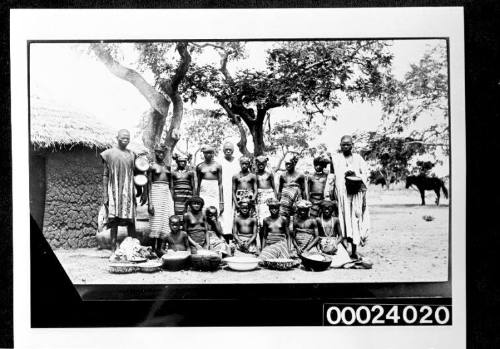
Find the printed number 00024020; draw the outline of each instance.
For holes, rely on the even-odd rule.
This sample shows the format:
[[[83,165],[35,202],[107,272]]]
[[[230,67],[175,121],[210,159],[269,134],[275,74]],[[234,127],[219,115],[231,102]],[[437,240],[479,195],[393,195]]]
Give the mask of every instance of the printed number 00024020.
[[[351,305],[341,304],[343,305],[329,305],[325,307],[325,325],[356,325],[447,325],[451,325],[451,307],[440,305],[405,305],[401,304],[393,305],[388,304],[380,305],[359,304]]]

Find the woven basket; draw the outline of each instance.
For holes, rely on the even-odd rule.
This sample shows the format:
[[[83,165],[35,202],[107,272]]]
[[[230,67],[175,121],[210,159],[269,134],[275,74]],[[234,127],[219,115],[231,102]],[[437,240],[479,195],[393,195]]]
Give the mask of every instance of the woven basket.
[[[136,272],[138,270],[136,265],[129,263],[110,263],[108,266],[108,270],[110,273],[119,274],[127,274]]]
[[[300,262],[292,259],[287,259],[284,258],[280,259],[271,259],[265,260],[262,262],[263,266],[269,269],[276,270],[289,270],[300,264]]]
[[[203,271],[214,271],[218,269],[222,261],[221,257],[215,253],[213,254],[192,254],[190,260],[191,258],[191,264],[193,269]]]

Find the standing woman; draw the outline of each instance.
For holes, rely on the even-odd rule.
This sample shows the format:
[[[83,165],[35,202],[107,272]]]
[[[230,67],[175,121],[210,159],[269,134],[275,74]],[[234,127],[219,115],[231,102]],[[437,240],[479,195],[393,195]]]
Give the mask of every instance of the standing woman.
[[[222,182],[222,166],[214,160],[214,154],[215,150],[212,146],[206,145],[201,148],[205,161],[197,165],[196,170],[198,195],[203,199],[206,207],[213,206],[219,209],[219,214],[222,214],[224,210],[224,204]]]
[[[162,240],[166,238],[170,233],[169,219],[174,213],[174,207],[172,195],[170,190],[171,176],[170,167],[165,164],[165,148],[159,145],[154,148],[155,154],[155,161],[152,163],[148,172],[148,184],[149,188],[148,203],[148,211],[150,215],[150,236],[153,240],[153,248],[157,254],[161,254],[161,250]]]
[[[172,173],[171,178],[171,187],[174,203],[174,213],[181,216],[185,213],[187,200],[193,196],[196,191],[196,183],[194,171],[186,168],[188,159],[188,157],[184,155],[174,155],[174,160],[176,161],[177,167]]]
[[[338,204],[340,225],[344,239],[351,244],[351,258],[355,259],[359,259],[357,252],[357,246],[365,243],[370,228],[368,211],[366,207],[366,189],[368,174],[368,170],[365,160],[358,154],[352,152],[353,143],[351,135],[342,136],[340,145],[341,151],[333,156],[332,160],[335,176],[335,187]],[[360,181],[359,185],[352,181],[351,178]],[[354,191],[350,184],[354,183]]]

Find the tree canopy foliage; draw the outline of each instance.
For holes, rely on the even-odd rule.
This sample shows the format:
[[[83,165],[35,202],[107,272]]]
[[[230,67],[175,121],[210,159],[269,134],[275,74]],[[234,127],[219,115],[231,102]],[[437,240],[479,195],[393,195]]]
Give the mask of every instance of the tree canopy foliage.
[[[382,99],[384,115],[383,116],[384,126],[381,132],[397,136],[410,129],[420,118],[427,116],[429,120],[426,127],[415,129],[405,136],[412,138],[414,142],[421,142],[431,153],[440,147],[449,156],[449,121],[448,98],[448,69],[446,45],[444,41],[425,52],[422,58],[416,64],[410,64],[410,68],[401,81],[394,78],[389,81]]]

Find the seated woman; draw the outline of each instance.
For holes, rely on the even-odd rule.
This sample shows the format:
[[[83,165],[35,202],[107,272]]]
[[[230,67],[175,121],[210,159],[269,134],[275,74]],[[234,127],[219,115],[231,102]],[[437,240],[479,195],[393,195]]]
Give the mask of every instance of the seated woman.
[[[323,253],[332,255],[336,253],[338,244],[342,241],[342,235],[340,226],[340,222],[338,218],[338,208],[336,202],[328,200],[322,200],[319,204],[319,217],[317,218],[319,235],[320,237],[320,249]]]
[[[265,218],[264,218],[260,234],[262,237],[262,250],[259,256],[263,260],[278,258],[291,258],[291,248],[288,219],[284,216],[280,216],[280,202],[276,199],[273,198],[266,201],[269,208],[270,216]]]
[[[235,217],[233,225],[233,238],[235,242],[237,249],[242,252],[247,253],[257,253],[257,219],[254,217],[250,217],[251,206],[249,200],[242,200],[239,204],[239,214]]]
[[[183,215],[184,224],[184,228],[190,240],[191,248],[191,253],[195,253],[199,249],[208,249],[210,241],[207,227],[207,223],[205,215],[202,210],[204,204],[204,200],[196,195],[187,200],[186,204],[190,210]]]
[[[294,216],[292,238],[292,242],[296,250],[299,255],[309,252],[319,252],[317,245],[319,241],[318,226],[317,219],[309,217],[309,211],[312,206],[311,202],[305,200],[301,200],[296,204],[297,214],[295,218]]]
[[[338,212],[338,207],[336,201],[324,200],[320,203],[320,216],[317,218],[320,238],[320,251],[332,257],[332,267],[339,268],[346,264],[351,262],[349,255],[342,243],[342,235],[339,220],[337,216]]]
[[[211,206],[206,209],[205,213],[207,224],[207,228],[210,242],[209,245],[210,250],[213,250],[221,254],[223,257],[232,255],[233,254],[230,246],[226,242],[223,235],[222,231],[222,227],[218,219],[218,211],[216,207]]]

